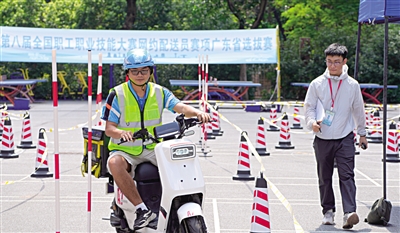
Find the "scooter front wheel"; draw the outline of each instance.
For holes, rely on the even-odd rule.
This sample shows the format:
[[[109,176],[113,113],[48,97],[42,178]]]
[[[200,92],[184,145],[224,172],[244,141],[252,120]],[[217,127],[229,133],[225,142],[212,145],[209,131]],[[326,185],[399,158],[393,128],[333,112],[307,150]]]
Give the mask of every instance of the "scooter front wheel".
[[[202,216],[194,216],[192,217],[183,219],[181,223],[179,233],[207,233],[207,229],[203,218]]]

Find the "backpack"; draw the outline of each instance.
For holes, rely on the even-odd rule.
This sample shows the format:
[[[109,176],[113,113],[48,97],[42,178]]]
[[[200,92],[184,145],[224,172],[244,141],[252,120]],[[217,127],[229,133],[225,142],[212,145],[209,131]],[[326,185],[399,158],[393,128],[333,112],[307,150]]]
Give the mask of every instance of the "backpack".
[[[365,222],[367,222],[371,224],[377,224],[385,226],[387,225],[390,219],[390,217],[392,206],[391,202],[387,200],[382,197],[382,198],[376,200],[371,207],[370,211],[368,214],[367,218],[365,218]]]

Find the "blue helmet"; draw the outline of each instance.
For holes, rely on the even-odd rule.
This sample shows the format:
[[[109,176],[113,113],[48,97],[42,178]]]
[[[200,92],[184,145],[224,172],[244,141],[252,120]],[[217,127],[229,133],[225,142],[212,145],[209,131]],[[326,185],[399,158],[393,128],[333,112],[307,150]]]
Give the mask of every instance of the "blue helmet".
[[[146,49],[132,49],[127,52],[127,53],[124,59],[123,66],[123,70],[127,70],[131,68],[137,68],[150,66],[150,67],[154,66],[154,62],[151,56],[147,51]]]

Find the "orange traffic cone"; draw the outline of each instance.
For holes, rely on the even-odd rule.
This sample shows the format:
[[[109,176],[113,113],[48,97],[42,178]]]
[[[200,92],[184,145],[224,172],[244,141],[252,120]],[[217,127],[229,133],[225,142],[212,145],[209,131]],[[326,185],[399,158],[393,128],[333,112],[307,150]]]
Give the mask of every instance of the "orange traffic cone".
[[[255,180],[254,176],[251,176],[250,165],[249,147],[245,138],[242,134],[247,134],[246,132],[242,132],[240,146],[239,151],[238,164],[237,175],[232,176],[233,180]]]
[[[266,180],[263,177],[263,173],[260,173],[260,177],[256,181],[256,187],[254,191],[254,198],[252,210],[251,229],[250,233],[262,233],[271,232],[270,227],[269,205],[268,194],[268,189]]]
[[[290,139],[290,129],[288,120],[288,116],[285,114],[282,119],[281,124],[281,128],[280,132],[279,143],[275,148],[280,149],[293,149],[296,147],[292,146]]]
[[[20,156],[19,155],[14,153],[14,144],[12,127],[11,120],[9,117],[7,117],[4,122],[2,140],[1,145],[0,158],[17,158]]]
[[[39,131],[39,135],[37,153],[35,168],[34,174],[33,172],[30,177],[53,177],[53,173],[49,172],[48,166],[48,163],[46,159],[47,155],[47,148],[46,141],[44,138],[45,129],[41,128]]]
[[[21,144],[16,147],[21,148],[28,149],[32,148],[36,148],[37,147],[33,144],[32,137],[30,119],[30,115],[27,111],[24,116],[23,122],[22,125]]]
[[[261,117],[258,121],[257,135],[256,142],[256,148],[255,148],[257,152],[260,156],[266,156],[271,155],[269,154],[271,153],[267,152],[266,141],[266,135],[265,133],[264,122],[262,118]]]

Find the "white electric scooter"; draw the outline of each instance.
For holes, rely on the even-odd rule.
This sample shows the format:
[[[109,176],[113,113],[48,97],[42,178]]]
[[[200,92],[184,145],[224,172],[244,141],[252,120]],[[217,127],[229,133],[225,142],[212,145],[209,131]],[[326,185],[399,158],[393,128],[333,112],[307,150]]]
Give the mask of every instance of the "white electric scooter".
[[[196,153],[196,147],[194,143],[187,139],[183,138],[184,136],[193,135],[194,131],[185,131],[188,129],[200,123],[197,119],[191,118],[185,119],[183,115],[179,115],[176,119],[176,121],[156,127],[154,137],[148,133],[146,129],[142,129],[134,134],[134,138],[138,140],[142,139],[146,145],[146,143],[158,142],[158,139],[165,139],[155,147],[155,152],[157,160],[158,168],[150,163],[143,163],[136,167],[134,179],[137,185],[137,188],[146,206],[158,215],[148,226],[138,230],[133,230],[133,225],[136,215],[134,206],[122,193],[114,181],[114,199],[111,206],[112,212],[110,216],[110,223],[115,228],[118,233],[151,233],[155,232],[178,233],[203,233],[207,232],[205,221],[203,214],[202,207],[204,202],[205,186],[203,177]]]

